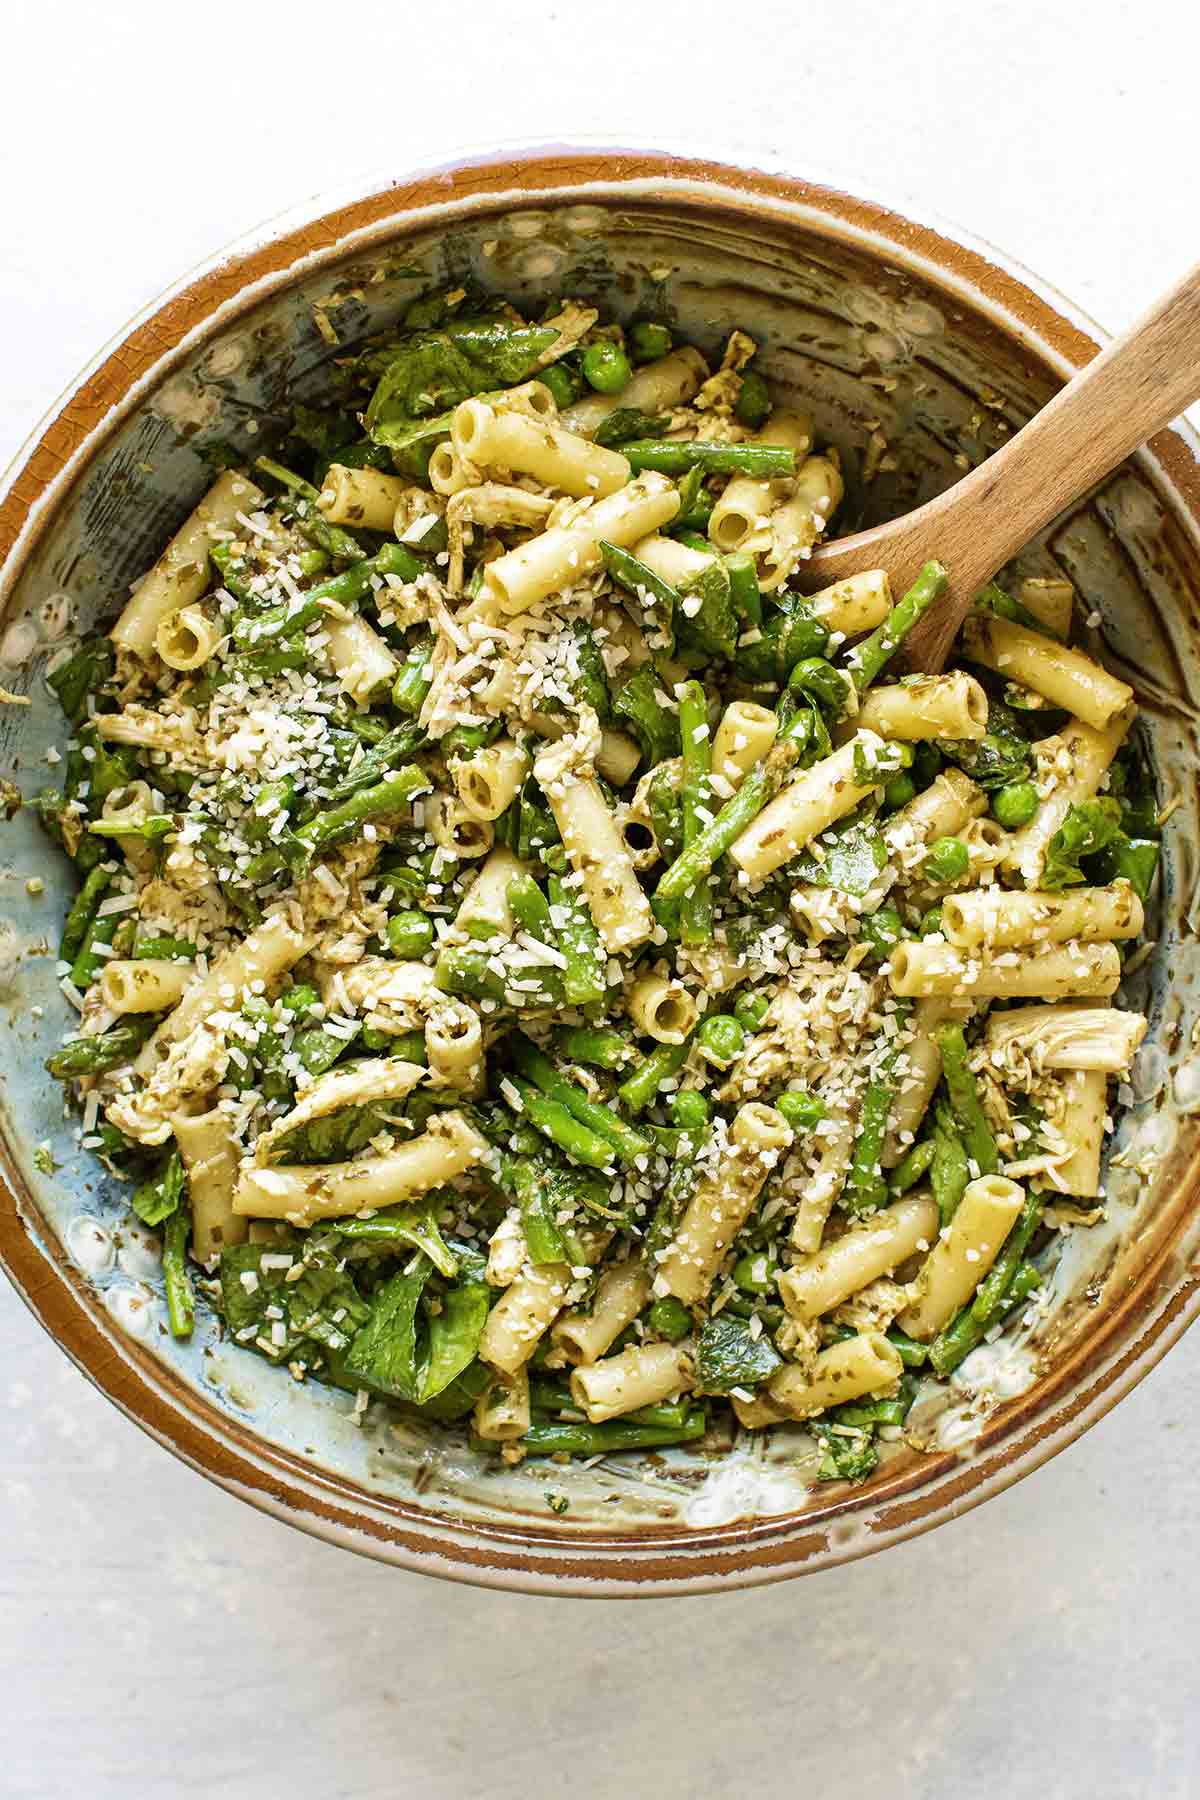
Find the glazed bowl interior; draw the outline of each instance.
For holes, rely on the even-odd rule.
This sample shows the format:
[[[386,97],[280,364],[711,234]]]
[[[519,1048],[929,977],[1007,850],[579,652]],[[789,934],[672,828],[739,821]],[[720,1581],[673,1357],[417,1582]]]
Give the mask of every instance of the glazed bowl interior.
[[[167,1337],[155,1240],[129,1220],[122,1193],[87,1152],[41,1064],[73,1019],[56,982],[53,948],[71,874],[24,810],[4,830],[3,970],[9,1021],[3,1125],[9,1187],[0,1216],[0,1254],[30,1303],[85,1369],[140,1422],[204,1471],[307,1528],[401,1563],[471,1579],[575,1592],[659,1591],[767,1579],[864,1551],[934,1522],[1034,1465],[1117,1397],[1190,1318],[1200,1074],[1195,923],[1198,500],[1191,452],[1175,437],[1134,460],[1020,558],[1020,574],[1065,572],[1079,589],[1085,636],[1136,688],[1160,794],[1179,803],[1168,828],[1154,952],[1128,984],[1152,1021],[1109,1157],[1105,1221],[1066,1239],[1047,1307],[912,1417],[932,1456],[895,1444],[866,1488],[813,1488],[814,1449],[800,1430],[589,1465],[503,1464],[474,1454],[462,1437],[377,1405],[357,1424],[347,1395],[292,1379],[221,1338],[206,1309],[189,1345]],[[47,661],[77,632],[112,609],[202,492],[227,450],[252,459],[296,400],[319,401],[338,356],[390,325],[421,291],[469,281],[536,308],[553,292],[588,297],[623,319],[652,311],[711,354],[734,323],[753,334],[776,393],[812,411],[821,438],[839,447],[848,483],[841,530],[891,517],[944,489],[1040,407],[1090,346],[1071,321],[975,253],[825,189],[652,159],[527,158],[505,171],[494,162],[370,200],[214,270],[176,298],[90,381],[83,417],[69,405],[13,480],[0,519],[17,548],[7,561],[0,681],[32,701],[3,711],[4,763],[28,794],[50,781],[65,729],[43,681]],[[547,1508],[547,1488],[568,1497],[564,1515]]]

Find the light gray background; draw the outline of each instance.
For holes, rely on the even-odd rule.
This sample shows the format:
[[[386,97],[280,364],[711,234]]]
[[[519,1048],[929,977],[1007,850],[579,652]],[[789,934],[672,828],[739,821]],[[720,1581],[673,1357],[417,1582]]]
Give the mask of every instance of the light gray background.
[[[587,1603],[503,1597],[396,1574],[307,1540],[226,1497],[155,1448],[93,1392],[0,1283],[0,1795],[88,1800],[517,1797],[567,1785],[588,1799],[727,1795],[1055,1800],[1186,1800],[1200,1792],[1195,1632],[1200,1575],[1195,1479],[1200,1334],[1193,1334],[1117,1413],[1029,1482],[939,1532],[873,1560],[773,1589],[691,1601]],[[1200,21],[1191,0],[956,0],[708,0],[530,4],[210,0],[205,4],[4,0],[0,269],[0,454],[13,453],[61,385],[155,291],[229,238],[302,197],[378,167],[399,175],[464,143],[591,133],[632,144],[643,134],[764,149],[865,193],[916,201],[1004,246],[1115,329],[1196,255],[1196,90]]]

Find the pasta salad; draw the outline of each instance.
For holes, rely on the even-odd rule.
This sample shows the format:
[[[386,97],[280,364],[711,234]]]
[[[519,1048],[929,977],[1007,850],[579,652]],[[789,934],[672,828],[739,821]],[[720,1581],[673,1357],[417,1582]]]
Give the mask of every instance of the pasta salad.
[[[132,1212],[160,1234],[168,1330],[186,1338],[203,1302],[236,1343],[289,1370],[468,1429],[504,1459],[607,1455],[801,1423],[818,1445],[820,1479],[862,1481],[904,1425],[921,1381],[943,1380],[1044,1296],[1063,1235],[1098,1218],[1111,1098],[1147,1028],[1114,997],[1138,947],[1160,847],[1153,790],[1133,737],[1134,693],[1071,641],[1073,590],[1059,578],[989,586],[979,596],[945,674],[903,674],[904,637],[947,584],[935,561],[900,595],[880,568],[803,595],[798,576],[844,498],[840,457],[762,379],[752,339],[735,329],[714,365],[655,319],[620,327],[570,299],[534,319],[462,289],[415,302],[395,334],[337,362],[327,406],[297,406],[273,454],[224,469],[105,632],[82,640],[49,674],[70,725],[64,783],[36,803],[80,880],[61,938],[59,975],[78,1025],[47,1064],[81,1112],[81,1142],[130,1183]]]

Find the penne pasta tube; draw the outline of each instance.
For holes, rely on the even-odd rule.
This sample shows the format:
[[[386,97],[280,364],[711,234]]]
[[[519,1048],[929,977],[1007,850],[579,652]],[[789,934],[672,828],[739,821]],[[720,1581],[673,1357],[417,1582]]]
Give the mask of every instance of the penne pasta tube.
[[[632,554],[662,580],[677,588],[684,586],[713,565],[714,556],[655,532],[632,545]]]
[[[522,1368],[511,1376],[497,1374],[476,1402],[473,1412],[473,1428],[476,1437],[485,1442],[506,1443],[523,1437],[529,1429],[531,1418],[529,1382],[527,1372]]]
[[[366,620],[355,614],[342,619],[330,618],[325,628],[327,654],[344,691],[359,704],[366,705],[377,691],[393,682],[399,668],[398,661],[384,640]]]
[[[729,480],[713,507],[708,526],[708,535],[717,551],[727,554],[748,545],[758,534],[768,543],[771,517],[793,494],[796,484],[794,476],[762,480],[744,476],[735,476]],[[777,409],[767,424],[754,434],[750,443],[787,447],[795,451],[799,470],[812,447],[813,425],[811,418],[804,414]]]
[[[714,1174],[700,1181],[669,1246],[659,1263],[655,1281],[656,1292],[671,1293],[688,1305],[702,1302],[734,1237],[745,1222],[771,1169],[793,1137],[785,1120],[775,1109],[752,1101],[740,1107],[729,1130],[728,1142]]]
[[[468,466],[449,441],[437,444],[430,455],[428,470],[429,483],[435,493],[447,497],[454,495],[477,484],[478,478],[477,472]]]
[[[234,1212],[233,1197],[238,1171],[238,1155],[227,1117],[218,1107],[198,1115],[175,1114],[170,1122],[188,1179],[188,1197],[192,1214],[192,1255],[205,1267],[222,1249],[247,1241],[247,1220]]]
[[[923,1342],[934,1337],[972,1296],[997,1257],[1024,1203],[1025,1192],[1017,1183],[999,1175],[983,1175],[968,1183],[950,1224],[945,1227],[910,1288],[910,1304],[898,1319],[901,1329]]]
[[[169,615],[159,623],[155,636],[155,648],[160,658],[168,667],[181,672],[188,672],[203,666],[212,656],[220,643],[223,635],[219,621],[209,616],[199,605],[188,605]]]
[[[968,1019],[974,1009],[972,1003],[947,996],[931,996],[917,1000],[909,1021],[909,1038],[904,1047],[904,1059],[893,1100],[882,1162],[884,1167],[892,1167],[900,1161],[925,1115],[941,1075],[942,1060],[935,1033],[945,1023]]]
[[[994,1065],[1017,1074],[1025,1063],[1035,1071],[1075,1070],[1117,1075],[1125,1074],[1149,1027],[1144,1016],[1112,1008],[1081,1005],[1032,1005],[990,1014],[984,1040]]]
[[[712,751],[712,775],[715,782],[724,782],[731,792],[736,789],[749,771],[764,758],[774,743],[778,728],[778,718],[773,710],[748,701],[734,701],[727,706],[714,735]]]
[[[528,1374],[523,1367],[510,1374],[497,1375],[476,1403],[473,1420],[476,1433],[483,1441],[506,1442],[521,1438],[528,1430],[531,1420],[530,1396]]]
[[[1132,687],[1116,678],[1086,654],[1012,622],[987,613],[969,615],[962,632],[963,654],[970,660],[1028,688],[1076,716],[1095,731],[1103,731],[1134,699]]]
[[[462,459],[482,469],[500,468],[529,476],[541,484],[579,498],[602,497],[616,492],[630,480],[629,460],[618,452],[593,444],[589,439],[545,419],[536,420],[518,412],[498,411],[481,398],[463,401],[455,410],[450,433],[454,448]]]
[[[143,780],[136,780],[108,794],[101,805],[101,816],[105,822],[119,822],[131,826],[143,824],[156,810],[149,784]],[[131,868],[146,874],[154,868],[157,858],[155,847],[133,831],[116,839],[120,853]]]
[[[1074,1070],[1064,1076],[1061,1112],[1057,1127],[1060,1136],[1070,1151],[1069,1159],[1056,1166],[1050,1179],[1063,1192],[1082,1198],[1097,1197],[1101,1192],[1101,1166],[1107,1107],[1107,1074],[1092,1070]]]
[[[870,1395],[881,1395],[893,1389],[904,1369],[899,1354],[883,1333],[868,1330],[819,1352],[812,1375],[793,1365],[778,1370],[768,1383],[765,1398],[789,1419],[802,1420],[816,1416],[831,1406]]]
[[[488,564],[484,591],[507,616],[523,612],[538,601],[571,586],[602,565],[600,543],[605,540],[626,548],[672,519],[679,508],[678,490],[667,477],[649,470],[612,495],[596,502],[569,525],[550,528]]]
[[[112,959],[105,964],[100,976],[101,998],[109,1010],[119,1015],[167,1010],[176,1005],[196,975],[194,965],[189,962],[147,958],[130,960]]]
[[[1018,600],[1040,623],[1057,636],[1064,638],[1070,633],[1075,588],[1068,579],[1052,578],[1027,578],[1021,582],[1018,591]]]
[[[691,1361],[687,1353],[674,1344],[658,1343],[631,1347],[615,1356],[575,1369],[570,1378],[571,1398],[593,1424],[687,1393],[694,1384]]]
[[[245,475],[232,471],[223,472],[183,525],[127,603],[110,634],[115,645],[146,661],[154,650],[158,627],[165,618],[200,599],[209,585],[209,551],[219,538],[234,532],[240,516],[253,511],[264,501],[263,493]]]
[[[444,852],[460,860],[473,860],[487,856],[494,843],[494,829],[492,823],[479,817],[458,796],[439,792],[425,802],[424,819],[425,829]]]
[[[234,1212],[249,1217],[282,1219],[301,1227],[321,1219],[353,1216],[417,1198],[489,1158],[490,1146],[461,1113],[449,1111],[432,1115],[425,1132],[383,1155],[340,1163],[242,1168],[233,1199]]]
[[[525,749],[510,738],[502,738],[453,766],[452,773],[461,804],[472,817],[489,822],[499,818],[516,796],[531,766],[531,758]]]
[[[263,991],[305,954],[312,942],[311,936],[293,927],[281,912],[270,915],[250,935],[217,957],[206,974],[193,981],[178,1004],[140,1051],[133,1067],[139,1075],[148,1076],[166,1052],[204,1018],[217,1011],[236,1011],[251,991]]]
[[[939,774],[930,785],[894,813],[885,827],[885,840],[891,853],[907,865],[914,857],[919,861],[926,847],[939,837],[960,835],[970,820],[986,812],[987,798],[985,792],[958,769],[948,769]]]
[[[844,1186],[854,1148],[854,1129],[849,1117],[834,1117],[823,1125],[820,1138],[820,1150],[815,1170],[805,1184],[793,1221],[790,1237],[793,1248],[802,1253],[813,1253],[820,1248],[828,1218]]]
[[[335,524],[391,533],[398,505],[407,497],[411,485],[406,478],[369,467],[356,468],[333,463],[326,472],[316,506],[324,519]]]
[[[813,839],[864,800],[884,779],[870,780],[871,768],[884,743],[874,732],[865,732],[794,778],[768,804],[733,843],[728,854],[751,881],[761,881],[799,854]],[[868,780],[857,779],[856,765],[866,761]]]
[[[886,739],[909,741],[943,738],[980,739],[987,733],[988,699],[980,683],[961,670],[949,674],[912,677],[898,683],[872,688],[864,700],[854,723],[860,728],[871,729]]]
[[[1105,728],[1099,731],[1080,721],[1073,722],[1062,733],[1040,741],[1035,748],[1037,790],[1042,797],[1038,810],[1029,824],[1011,834],[1006,864],[1027,886],[1036,887],[1042,873],[1047,847],[1072,806],[1094,798],[1132,722],[1136,711],[1132,705],[1114,716]]]
[[[562,1315],[552,1327],[551,1336],[574,1364],[594,1364],[642,1311],[651,1298],[651,1280],[641,1262],[627,1261],[609,1270],[600,1278],[589,1310],[574,1310]]]
[[[693,398],[708,375],[708,366],[699,351],[690,346],[685,346],[635,371],[630,381],[615,394],[593,394],[580,399],[560,414],[562,424],[571,431],[590,437],[610,413],[618,409],[635,409],[651,415],[674,410]]]
[[[807,603],[813,615],[832,633],[837,633],[844,637],[854,637],[873,630],[887,618],[893,603],[892,591],[886,570],[871,570],[844,579],[810,596]]]
[[[596,780],[560,771],[559,751],[543,752],[535,766],[535,775],[549,803],[561,835],[564,851],[574,870],[582,876],[584,894],[597,929],[608,950],[615,955],[653,936],[654,920],[649,903],[639,883],[628,850]]]
[[[626,1002],[626,1012],[642,1032],[661,1043],[682,1045],[697,1021],[698,1005],[681,983],[653,971],[634,981]]]
[[[984,945],[991,949],[1078,940],[1103,941],[1138,937],[1145,918],[1140,898],[1130,884],[1122,881],[1111,887],[1074,889],[1064,892],[1008,891],[997,888],[947,895],[942,904],[942,929],[946,938],[956,946],[971,948]]]
[[[478,1358],[490,1366],[512,1376],[527,1363],[545,1333],[561,1310],[571,1283],[571,1268],[566,1263],[528,1266],[504,1291],[489,1313],[478,1346]]]
[[[455,929],[469,936],[483,937],[496,936],[511,937],[515,929],[515,921],[508,898],[508,887],[514,877],[526,871],[527,866],[505,847],[497,846],[491,850],[455,916]]]
[[[429,1071],[435,1083],[473,1092],[479,1088],[483,1077],[484,1053],[481,1021],[474,1009],[460,1001],[448,1000],[425,1021],[425,1040]]]
[[[773,511],[769,520],[770,545],[761,556],[759,575],[760,587],[765,591],[772,591],[782,586],[824,531],[829,519],[843,498],[844,485],[834,453],[807,457],[797,476],[791,496]]]
[[[873,1215],[867,1223],[855,1227],[796,1264],[779,1277],[779,1291],[785,1307],[791,1316],[804,1322],[817,1319],[877,1279],[890,1273],[919,1250],[929,1250],[939,1235],[938,1206],[928,1197],[913,1196],[899,1201]]]
[[[933,939],[897,944],[891,952],[890,977],[892,992],[903,997],[945,995],[971,999],[1043,997],[1048,998],[1106,996],[1115,992],[1121,980],[1120,956],[1113,944],[1069,942],[1047,950],[1003,951],[990,959]]]
[[[603,726],[600,735],[600,746],[595,758],[595,766],[598,773],[614,787],[623,787],[629,781],[641,760],[640,748],[628,734]],[[542,738],[557,741],[566,733],[567,724],[562,717],[546,714],[538,714],[529,721],[531,728]]]

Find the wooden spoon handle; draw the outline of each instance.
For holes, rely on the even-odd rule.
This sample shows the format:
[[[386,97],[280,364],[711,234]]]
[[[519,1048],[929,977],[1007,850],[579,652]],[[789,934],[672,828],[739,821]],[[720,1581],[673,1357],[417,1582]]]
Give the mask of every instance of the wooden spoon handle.
[[[804,570],[805,586],[811,588],[871,566],[886,566],[897,589],[910,581],[921,561],[936,556],[951,570],[951,586],[943,600],[922,619],[905,645],[909,666],[939,670],[976,591],[1030,539],[1200,395],[1200,263],[1121,336],[1112,342],[996,453],[942,495],[903,520],[842,540],[815,554]]]

